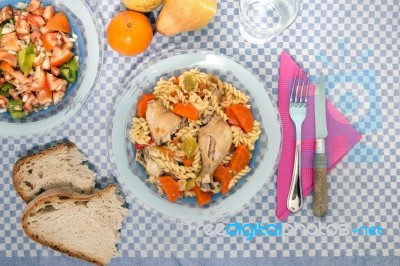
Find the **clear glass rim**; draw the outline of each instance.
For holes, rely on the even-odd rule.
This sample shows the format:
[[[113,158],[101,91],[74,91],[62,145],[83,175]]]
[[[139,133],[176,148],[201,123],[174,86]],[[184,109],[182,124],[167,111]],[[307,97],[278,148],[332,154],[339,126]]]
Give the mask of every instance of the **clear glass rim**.
[[[285,30],[291,26],[296,20],[300,12],[302,3],[302,0],[294,0],[295,6],[294,5],[295,11],[295,12],[292,17],[283,27],[276,31],[271,33],[265,40],[266,41],[267,41],[273,38],[278,35]],[[247,24],[251,24],[252,21],[248,18],[245,16],[241,16],[241,20],[242,18]],[[242,1],[239,2],[239,12],[242,12],[242,4],[240,2],[242,2]],[[257,29],[252,29],[255,30]],[[259,42],[262,43],[264,42]]]

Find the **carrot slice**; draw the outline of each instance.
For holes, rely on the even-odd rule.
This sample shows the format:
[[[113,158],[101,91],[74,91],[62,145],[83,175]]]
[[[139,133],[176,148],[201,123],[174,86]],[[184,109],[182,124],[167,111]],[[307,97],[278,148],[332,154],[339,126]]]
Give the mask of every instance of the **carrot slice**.
[[[192,104],[188,103],[189,104],[182,103],[178,103],[173,107],[172,112],[180,116],[193,120],[198,120],[199,118],[199,113],[198,111]]]
[[[64,12],[58,12],[60,13],[56,13],[48,22],[45,27],[46,28],[49,30],[54,31],[60,31],[66,33],[71,33],[71,30],[68,18],[67,17]]]
[[[240,125],[231,107],[231,106],[224,108],[224,111],[228,118],[228,123],[231,125],[235,126],[240,127]]]
[[[152,94],[143,94],[139,100],[137,106],[137,116],[145,118],[146,117],[146,113],[148,104],[148,102],[154,99],[156,97]]]
[[[162,176],[158,179],[164,192],[165,192],[167,197],[169,201],[174,202],[176,202],[180,196],[179,187],[178,183],[171,177],[169,176]]]
[[[251,109],[246,108],[243,104],[236,104],[231,106],[231,109],[233,113],[236,117],[238,122],[239,122],[240,126],[243,130],[246,133],[251,131],[254,123],[254,118],[250,110]]]
[[[246,146],[242,145],[239,145],[236,149],[228,166],[230,169],[237,173],[238,172],[239,172],[246,166],[247,166],[250,160],[250,153]]]
[[[219,165],[216,169],[213,174],[214,178],[220,183],[221,187],[221,193],[223,194],[227,194],[225,193],[229,192],[229,183],[232,177],[232,176],[228,168],[221,165]]]
[[[198,205],[201,206],[205,205],[206,204],[210,203],[212,195],[212,192],[205,192],[200,189],[196,184],[192,189],[192,190],[195,194],[197,201]]]
[[[194,161],[194,157],[188,158],[185,157],[187,156],[183,156],[182,161],[183,161],[183,165],[187,167],[193,166],[192,165]]]

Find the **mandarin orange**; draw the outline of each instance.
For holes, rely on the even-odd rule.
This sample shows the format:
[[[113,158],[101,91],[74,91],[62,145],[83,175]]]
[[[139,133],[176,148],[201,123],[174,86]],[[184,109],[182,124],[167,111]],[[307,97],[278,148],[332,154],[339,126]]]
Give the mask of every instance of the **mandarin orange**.
[[[114,16],[110,22],[107,28],[107,38],[108,42],[112,49],[121,54],[127,56],[132,56],[143,52],[147,49],[150,44],[153,37],[153,33],[151,25],[147,17],[143,14],[138,12],[132,11],[124,11]]]

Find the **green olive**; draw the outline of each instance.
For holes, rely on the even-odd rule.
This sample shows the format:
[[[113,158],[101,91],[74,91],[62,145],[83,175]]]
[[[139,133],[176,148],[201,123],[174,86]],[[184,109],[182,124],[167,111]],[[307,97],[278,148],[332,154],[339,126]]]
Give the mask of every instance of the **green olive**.
[[[192,189],[195,185],[195,180],[193,179],[188,179],[186,183],[186,185],[185,190],[188,191]]]
[[[184,76],[183,85],[185,86],[183,86],[185,90],[189,91],[193,90],[196,86],[197,83],[193,75],[186,75]]]
[[[196,141],[193,137],[188,137],[183,141],[181,145],[181,149],[185,154],[186,158],[190,158],[194,156],[198,145]]]

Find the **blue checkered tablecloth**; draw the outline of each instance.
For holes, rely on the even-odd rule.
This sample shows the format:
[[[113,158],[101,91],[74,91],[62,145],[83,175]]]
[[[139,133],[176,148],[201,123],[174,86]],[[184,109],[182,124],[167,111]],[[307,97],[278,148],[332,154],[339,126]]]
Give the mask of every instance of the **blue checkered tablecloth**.
[[[133,57],[121,57],[104,44],[104,65],[99,80],[88,101],[79,114],[66,125],[48,134],[32,138],[11,139],[0,137],[0,265],[80,265],[85,263],[68,257],[32,241],[24,235],[20,223],[20,216],[25,205],[13,188],[11,174],[13,165],[18,158],[49,147],[52,143],[67,139],[73,142],[88,155],[89,161],[97,166],[98,183],[102,186],[115,181],[107,156],[107,125],[114,98],[124,80],[145,62],[159,53],[181,49],[208,49],[224,54],[237,60],[257,74],[277,101],[279,56],[283,50],[287,50],[311,77],[315,77],[323,71],[329,78],[327,96],[363,136],[361,140],[329,175],[330,212],[327,217],[320,219],[313,216],[311,198],[307,198],[304,208],[298,213],[289,217],[284,223],[292,227],[312,224],[318,226],[341,225],[351,230],[346,233],[335,232],[327,235],[316,235],[314,229],[284,236],[256,236],[248,241],[245,236],[214,235],[217,223],[197,228],[167,222],[144,209],[137,203],[128,198],[130,210],[121,232],[120,256],[112,260],[111,265],[236,265],[303,264],[400,265],[400,259],[400,167],[400,84],[399,80],[400,50],[400,4],[398,0],[386,1],[311,1],[304,1],[299,17],[291,27],[265,45],[256,46],[244,41],[239,33],[237,1],[218,1],[218,11],[214,21],[202,30],[166,37],[156,33],[149,49],[143,54]],[[281,226],[275,215],[275,182],[271,182],[266,190],[258,194],[247,208],[229,219],[218,222],[226,225],[231,223],[270,224]],[[103,0],[86,0],[103,29],[101,37],[105,40],[104,29],[113,15],[125,9],[119,1]],[[382,235],[351,232],[362,227],[369,228],[373,226],[383,228]],[[156,13],[148,15],[154,23]]]

